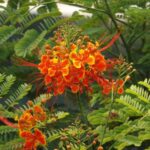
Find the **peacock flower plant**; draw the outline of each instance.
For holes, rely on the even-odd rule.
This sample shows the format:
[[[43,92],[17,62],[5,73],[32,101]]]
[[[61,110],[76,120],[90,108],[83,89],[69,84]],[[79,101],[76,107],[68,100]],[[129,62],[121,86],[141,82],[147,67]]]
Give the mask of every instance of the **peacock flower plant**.
[[[54,41],[55,45],[51,47],[48,43],[45,46],[45,51],[40,54],[40,59],[38,64],[31,63],[26,61],[22,59],[19,59],[20,64],[23,66],[28,66],[37,68],[39,72],[39,77],[43,79],[44,84],[47,88],[47,92],[56,95],[60,95],[69,89],[73,93],[91,92],[93,91],[92,87],[93,83],[97,83],[100,87],[104,95],[108,95],[111,91],[116,92],[119,94],[123,94],[123,87],[126,81],[128,80],[129,76],[127,76],[124,78],[120,76],[117,80],[113,78],[112,73],[116,65],[122,64],[122,61],[118,59],[108,59],[103,55],[103,51],[104,51],[114,44],[114,42],[119,38],[120,34],[118,32],[106,46],[102,46],[104,43],[104,41],[96,42],[91,41],[88,36],[83,36],[78,39],[74,40],[70,40],[70,42],[63,37],[61,33],[56,32]],[[0,121],[9,126],[14,128],[18,128],[20,135],[25,141],[24,150],[32,150],[30,149],[36,150],[39,145],[46,145],[46,137],[39,128],[43,125],[45,125],[48,118],[46,112],[41,106],[37,105],[33,105],[31,101],[29,101],[28,104],[33,106],[32,108],[25,111],[23,113],[18,120],[18,125],[12,123],[7,119],[3,117],[0,117]]]
[[[102,93],[108,95],[113,87],[115,92],[116,90],[119,94],[123,94],[123,88],[124,82],[122,79],[118,79],[115,81],[111,79],[107,79],[105,76],[105,73],[113,69],[116,64],[121,63],[121,61],[114,59],[106,59],[102,53],[104,51],[114,44],[114,43],[119,37],[121,33],[117,33],[107,45],[103,47],[102,46],[104,42],[103,41],[99,42],[92,42],[87,35],[81,38],[76,40],[76,42],[71,42],[68,44],[65,39],[58,32],[55,41],[56,45],[52,47],[46,43],[45,47],[45,51],[40,57],[40,62],[37,64],[29,63],[31,62],[21,61],[21,65],[35,67],[39,70],[40,74],[44,81],[44,85],[47,87],[47,91],[55,95],[60,95],[64,93],[68,88],[74,93],[82,93],[83,91],[92,92],[92,83],[98,83],[102,89]]]

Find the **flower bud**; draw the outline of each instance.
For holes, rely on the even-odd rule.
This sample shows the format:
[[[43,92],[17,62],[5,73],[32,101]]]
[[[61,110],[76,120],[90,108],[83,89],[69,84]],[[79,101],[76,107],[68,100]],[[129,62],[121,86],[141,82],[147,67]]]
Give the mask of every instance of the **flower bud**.
[[[71,150],[71,145],[69,144],[67,145],[66,146],[67,150]]]
[[[96,145],[97,141],[95,140],[93,140],[92,144],[95,145]]]
[[[96,149],[99,150],[104,150],[102,146],[100,146]]]
[[[28,100],[27,103],[30,107],[33,106],[33,102],[30,100]]]

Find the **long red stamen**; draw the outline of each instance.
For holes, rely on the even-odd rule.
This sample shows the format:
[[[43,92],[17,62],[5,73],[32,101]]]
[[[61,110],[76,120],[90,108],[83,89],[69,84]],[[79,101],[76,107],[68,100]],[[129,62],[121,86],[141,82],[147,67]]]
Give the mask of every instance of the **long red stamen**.
[[[114,44],[115,41],[119,38],[121,33],[119,33],[121,32],[117,33],[107,45],[100,49],[100,52],[104,51]]]
[[[0,117],[0,121],[7,125],[8,126],[12,127],[13,128],[17,128],[19,127],[15,124],[11,122],[6,118],[2,117]]]
[[[24,60],[25,59],[20,58],[16,58],[18,59],[15,61],[17,61],[17,65],[26,66],[32,67],[36,67],[37,69],[38,65]]]

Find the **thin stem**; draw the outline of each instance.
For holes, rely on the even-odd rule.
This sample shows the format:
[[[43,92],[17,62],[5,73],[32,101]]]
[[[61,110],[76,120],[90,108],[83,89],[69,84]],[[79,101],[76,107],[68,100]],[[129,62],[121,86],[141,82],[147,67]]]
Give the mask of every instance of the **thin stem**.
[[[103,145],[103,141],[105,136],[107,127],[108,127],[108,123],[111,111],[112,111],[112,109],[114,101],[114,93],[113,88],[112,86],[111,95],[111,102],[110,107],[108,113],[108,115],[106,119],[104,130],[101,140],[101,145]]]
[[[80,111],[82,115],[84,114],[83,111],[82,105],[80,101],[80,95],[77,93],[76,95],[79,106]]]
[[[87,118],[84,112],[84,111],[80,97],[80,93],[77,93],[76,95],[79,106],[80,111],[83,118],[83,121],[88,124]]]

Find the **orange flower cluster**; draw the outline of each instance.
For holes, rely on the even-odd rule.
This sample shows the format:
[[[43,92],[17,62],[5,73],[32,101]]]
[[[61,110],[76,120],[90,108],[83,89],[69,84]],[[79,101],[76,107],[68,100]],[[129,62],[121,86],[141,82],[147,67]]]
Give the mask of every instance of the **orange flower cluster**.
[[[73,93],[82,92],[85,87],[86,90],[90,90],[90,84],[96,80],[92,77],[96,76],[100,76],[106,69],[106,61],[104,57],[98,50],[96,45],[90,42],[88,42],[86,46],[86,48],[82,49],[77,46],[77,45],[73,44],[69,47],[71,48],[69,50],[65,45],[61,45],[53,47],[52,49],[48,48],[46,49],[47,53],[47,54],[42,55],[41,60],[41,61],[38,66],[38,68],[40,71],[44,76],[45,83],[50,91],[54,93],[54,95],[56,95],[64,93],[65,89],[70,88]]]
[[[25,111],[18,121],[18,124],[20,132],[20,136],[25,139],[25,143],[24,150],[36,150],[36,147],[40,144],[46,145],[46,141],[45,137],[41,131],[37,129],[34,129],[34,133],[32,133],[31,129],[35,128],[35,127],[38,122],[45,121],[46,119],[46,112],[44,112],[44,111],[40,106],[36,105],[32,108],[34,109],[27,110]]]
[[[118,38],[120,34],[118,32],[113,38],[106,46],[100,49],[99,47],[100,45],[98,42],[94,43],[90,41],[84,42],[84,46],[82,45],[78,42],[76,44],[72,43],[68,48],[64,41],[61,37],[61,40],[57,42],[57,46],[55,46],[52,48],[48,45],[45,46],[46,50],[46,54],[41,55],[41,60],[39,64],[38,63],[38,68],[44,77],[45,84],[48,88],[48,92],[51,92],[55,95],[63,94],[66,89],[70,89],[74,93],[80,92],[80,94],[83,90],[92,91],[91,84],[94,82],[98,82],[99,84],[103,89],[103,93],[105,94],[109,94],[110,92],[107,87],[111,88],[111,83],[105,82],[107,81],[103,76],[104,72],[111,67],[110,62],[111,61],[106,60],[102,54],[101,51],[103,51],[112,45]],[[103,79],[103,84],[99,81],[102,81]],[[118,86],[118,82],[117,85],[115,86]],[[105,85],[108,84],[107,86]],[[120,83],[119,86],[121,85]],[[120,93],[122,92],[117,92]]]
[[[117,91],[118,94],[122,94],[124,91],[123,87],[124,83],[124,81],[122,79],[114,81],[110,81],[105,79],[106,80],[102,80],[100,83],[100,84],[103,88],[103,89],[102,93],[106,95],[108,95],[113,89],[113,91]]]

